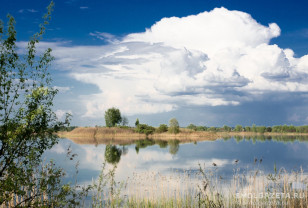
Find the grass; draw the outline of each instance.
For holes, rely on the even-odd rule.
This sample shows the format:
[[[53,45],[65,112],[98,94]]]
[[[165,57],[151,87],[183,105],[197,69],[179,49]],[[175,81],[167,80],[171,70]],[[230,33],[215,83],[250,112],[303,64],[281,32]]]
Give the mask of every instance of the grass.
[[[157,172],[152,172],[136,173],[123,184],[116,186],[117,182],[114,181],[115,167],[105,175],[101,174],[97,181],[93,183],[96,188],[92,193],[92,207],[145,207],[167,207],[233,207],[289,207],[294,208],[303,207],[307,207],[308,203],[307,180],[307,176],[302,169],[289,172],[282,168],[278,170],[275,166],[271,173],[266,173],[257,165],[241,169],[235,163],[232,177],[226,178],[220,176],[220,167],[203,168],[200,164],[198,169],[183,171],[174,171],[168,174],[164,174]]]

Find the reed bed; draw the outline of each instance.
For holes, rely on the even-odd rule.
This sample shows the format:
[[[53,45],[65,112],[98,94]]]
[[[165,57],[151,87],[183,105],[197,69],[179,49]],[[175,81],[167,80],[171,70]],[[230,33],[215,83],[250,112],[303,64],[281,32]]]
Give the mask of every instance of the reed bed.
[[[253,168],[242,170],[235,166],[233,175],[228,178],[221,177],[217,167],[205,169],[200,167],[198,170],[174,171],[171,173],[147,172],[135,174],[127,180],[126,184],[117,196],[117,202],[119,207],[202,207],[289,207],[293,208],[304,207],[308,207],[307,176],[302,170],[288,172],[284,169],[276,170],[275,166],[273,173],[267,173],[257,168]],[[112,198],[106,200],[111,204]],[[109,207],[104,205],[103,207]]]

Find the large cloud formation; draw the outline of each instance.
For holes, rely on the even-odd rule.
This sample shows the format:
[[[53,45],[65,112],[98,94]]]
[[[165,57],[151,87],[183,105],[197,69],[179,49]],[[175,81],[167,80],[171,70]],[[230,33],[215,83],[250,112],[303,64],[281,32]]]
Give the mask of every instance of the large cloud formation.
[[[294,58],[294,52],[290,49],[282,49],[275,45],[270,45],[270,40],[280,35],[280,27],[274,23],[264,26],[255,21],[249,14],[238,11],[231,11],[224,8],[217,8],[209,12],[205,12],[181,18],[174,17],[164,18],[142,33],[129,34],[119,41],[109,41],[109,45],[97,46],[69,46],[59,43],[53,46],[59,68],[69,70],[70,76],[79,81],[96,85],[101,92],[81,97],[87,108],[86,116],[94,117],[102,114],[108,108],[114,106],[119,107],[126,115],[155,113],[170,111],[185,106],[197,106],[238,105],[244,102],[262,99],[267,93],[308,92],[308,55],[298,58]]]

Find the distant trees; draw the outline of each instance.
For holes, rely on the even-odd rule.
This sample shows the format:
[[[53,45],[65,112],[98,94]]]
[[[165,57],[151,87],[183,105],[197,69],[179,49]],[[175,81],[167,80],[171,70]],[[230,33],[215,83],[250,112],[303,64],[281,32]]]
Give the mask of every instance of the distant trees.
[[[224,131],[229,132],[230,132],[232,128],[226,125],[223,126]]]
[[[106,126],[109,127],[113,127],[117,125],[115,124],[119,124],[122,120],[121,114],[119,109],[112,107],[114,108],[111,108],[106,111],[105,112],[105,118]]]
[[[169,127],[168,131],[169,133],[173,133],[175,134],[179,133],[180,129],[179,131],[179,124],[177,120],[178,119],[173,118],[171,119],[170,119],[169,123]]]
[[[185,128],[196,131],[197,130],[197,126],[193,124],[190,124]]]
[[[236,125],[236,126],[234,130],[234,131],[239,132],[243,131],[243,127],[240,125]]]

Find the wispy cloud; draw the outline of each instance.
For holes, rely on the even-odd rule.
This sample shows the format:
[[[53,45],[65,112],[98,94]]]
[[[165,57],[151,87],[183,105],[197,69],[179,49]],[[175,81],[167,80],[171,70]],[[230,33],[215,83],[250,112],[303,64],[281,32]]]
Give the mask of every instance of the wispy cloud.
[[[100,88],[100,93],[79,97],[88,110],[85,116],[94,117],[102,115],[107,108],[114,106],[119,107],[125,115],[140,114],[147,114],[170,111],[185,106],[199,106],[238,105],[244,102],[266,99],[288,92],[307,93],[308,89],[308,55],[298,58],[294,58],[294,52],[290,49],[283,49],[276,45],[269,45],[270,40],[280,35],[280,27],[273,22],[267,26],[261,25],[248,14],[240,11],[230,11],[224,8],[219,8],[212,11],[180,18],[175,17],[162,19],[142,33],[129,34],[121,40],[114,41],[114,36],[110,34],[97,32],[89,34],[100,39],[106,40],[110,44],[99,46],[67,46],[61,43],[44,43],[53,47],[59,68],[68,70],[71,77],[81,82],[93,84]]]
[[[21,9],[17,12],[22,13],[26,12],[33,13],[37,13],[38,11],[34,9]]]
[[[101,40],[103,40],[109,43],[119,43],[119,42],[118,38],[114,35],[109,33],[103,32],[98,32],[97,31],[89,33],[89,35]]]
[[[88,9],[90,8],[86,6],[80,6],[80,8],[81,10]]]
[[[66,87],[54,86],[54,89],[57,89],[60,93],[64,93],[69,91],[72,89],[70,87]]]

